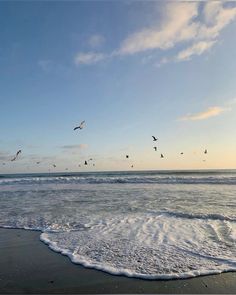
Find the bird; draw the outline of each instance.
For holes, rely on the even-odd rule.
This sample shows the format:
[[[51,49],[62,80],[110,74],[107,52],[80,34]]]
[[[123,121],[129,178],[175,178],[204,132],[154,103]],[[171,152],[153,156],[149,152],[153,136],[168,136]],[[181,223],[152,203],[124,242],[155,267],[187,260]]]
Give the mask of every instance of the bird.
[[[153,141],[157,141],[157,138],[155,136],[151,136],[153,137]]]
[[[207,154],[207,149],[205,149],[204,153]]]
[[[153,147],[155,151],[157,151],[157,147],[155,147],[157,146]]]
[[[126,158],[129,158],[129,155],[126,155]]]
[[[92,165],[95,166],[95,164]]]
[[[92,161],[94,159],[90,158],[89,161]]]
[[[55,164],[51,165],[55,168],[56,168],[56,165]]]
[[[36,162],[36,164],[40,164],[40,162]]]
[[[77,126],[72,130],[83,129],[85,121],[82,121],[79,126]]]
[[[15,161],[20,153],[23,151],[19,150],[18,150],[15,156],[13,156],[15,157],[11,159],[11,161]]]
[[[68,169],[69,168],[65,168],[66,172]]]
[[[179,154],[183,155],[185,153],[182,152]]]
[[[86,162],[85,160],[84,165],[87,165],[87,161]]]
[[[163,154],[161,154],[161,158],[164,158]]]
[[[131,169],[132,168],[135,166],[131,165]]]

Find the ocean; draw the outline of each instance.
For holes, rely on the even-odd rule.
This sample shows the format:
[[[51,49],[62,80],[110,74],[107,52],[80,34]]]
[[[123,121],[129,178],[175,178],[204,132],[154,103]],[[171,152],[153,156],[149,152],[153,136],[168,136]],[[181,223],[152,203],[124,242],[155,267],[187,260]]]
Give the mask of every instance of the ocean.
[[[73,262],[113,274],[146,279],[168,279],[185,278],[228,271],[236,271],[236,170],[215,170],[213,171],[143,171],[121,172],[67,173],[43,174],[0,175],[0,227],[7,228],[16,228],[41,231],[40,239],[52,249],[69,257]]]

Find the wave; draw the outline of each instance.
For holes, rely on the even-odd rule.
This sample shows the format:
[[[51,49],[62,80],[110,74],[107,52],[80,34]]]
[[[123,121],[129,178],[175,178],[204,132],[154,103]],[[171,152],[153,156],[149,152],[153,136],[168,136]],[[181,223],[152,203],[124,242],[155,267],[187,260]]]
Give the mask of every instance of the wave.
[[[59,184],[57,183],[65,184],[69,183],[74,184],[136,184],[175,184],[223,184],[236,185],[236,176],[220,176],[222,175],[214,176],[183,176],[173,175],[165,176],[161,175],[151,176],[116,176],[118,177],[110,176],[74,176],[62,175],[64,176],[52,177],[30,177],[8,178],[0,178],[0,185],[28,184]]]
[[[207,214],[201,213],[188,213],[182,212],[168,211],[155,211],[149,210],[146,212],[156,215],[163,215],[169,217],[179,218],[186,219],[193,219],[212,220],[225,221],[236,222],[236,217],[230,217],[222,214],[212,213],[205,213]]]

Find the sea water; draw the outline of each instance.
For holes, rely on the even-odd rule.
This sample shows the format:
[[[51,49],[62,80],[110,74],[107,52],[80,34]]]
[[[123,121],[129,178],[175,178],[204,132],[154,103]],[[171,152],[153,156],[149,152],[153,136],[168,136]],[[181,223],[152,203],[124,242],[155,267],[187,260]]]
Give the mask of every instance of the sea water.
[[[147,279],[161,279],[184,278],[236,270],[236,171],[216,171],[166,171],[122,172],[73,173],[13,175],[0,175],[0,226],[7,228],[17,228],[41,231],[41,240],[54,250],[65,254],[74,262],[111,273]]]

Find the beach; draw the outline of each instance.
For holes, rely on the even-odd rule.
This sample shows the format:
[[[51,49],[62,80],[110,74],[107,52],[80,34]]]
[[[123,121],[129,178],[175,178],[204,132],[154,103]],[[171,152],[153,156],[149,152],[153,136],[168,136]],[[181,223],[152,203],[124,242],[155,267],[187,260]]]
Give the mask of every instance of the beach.
[[[206,293],[220,293],[229,294],[236,293],[236,272],[226,273],[189,279],[170,280],[166,281],[160,280],[154,280],[152,281],[113,275],[100,271],[83,267],[72,263],[69,258],[51,250],[44,243],[39,240],[40,232],[36,231],[13,229],[0,229],[0,293],[4,294],[16,293],[20,294],[31,293],[60,293],[64,294],[69,293],[103,293],[107,294],[112,293],[177,293],[181,294]]]

